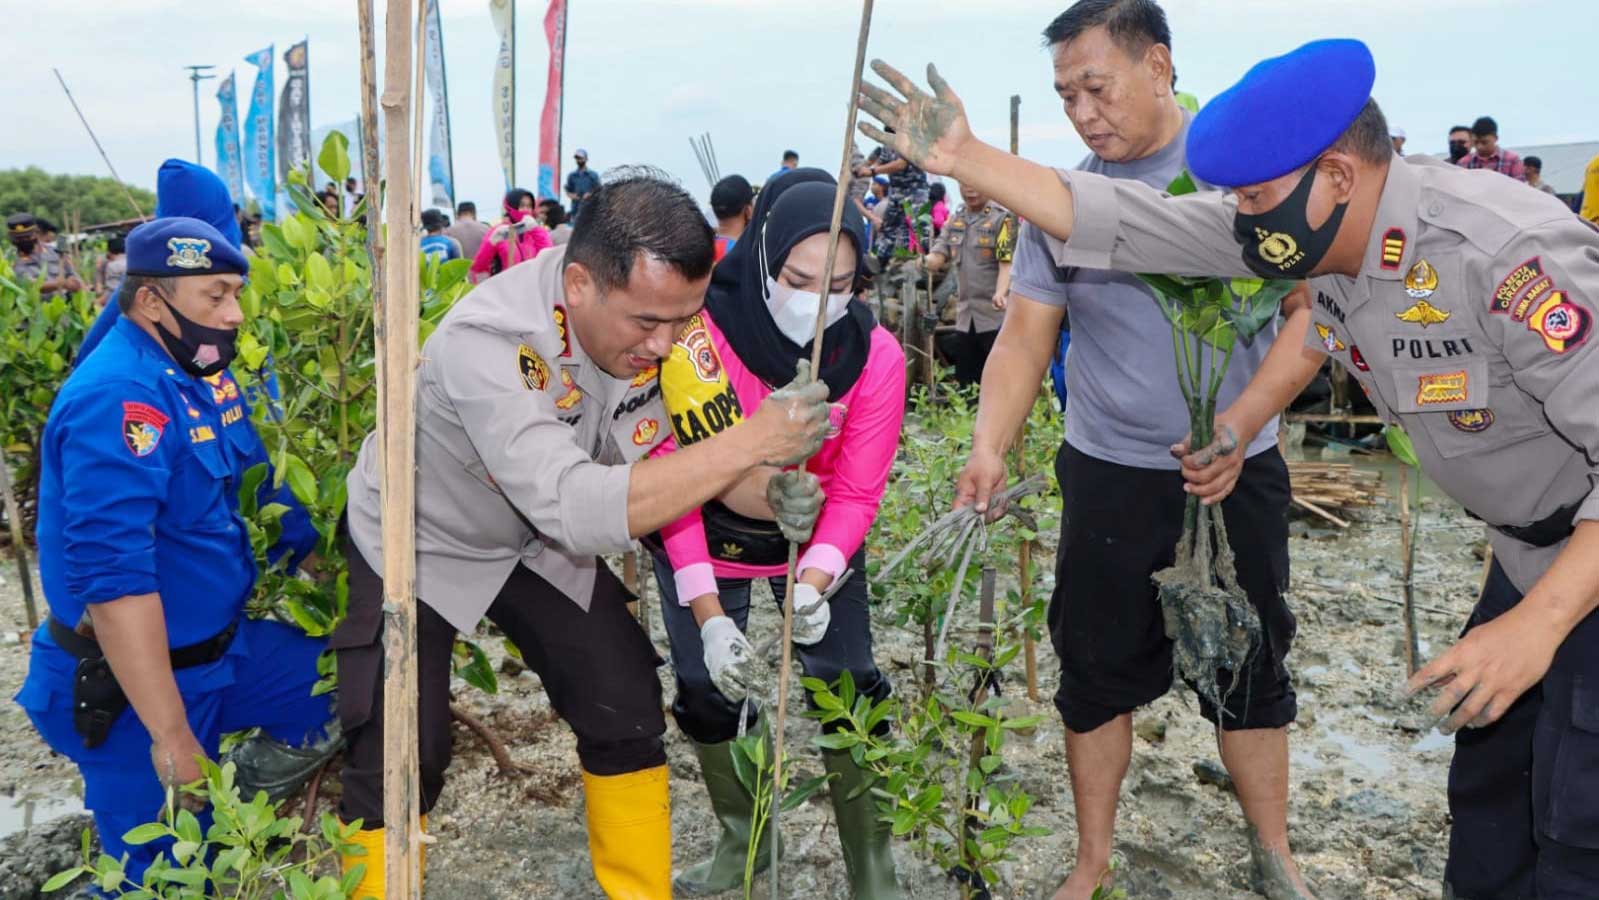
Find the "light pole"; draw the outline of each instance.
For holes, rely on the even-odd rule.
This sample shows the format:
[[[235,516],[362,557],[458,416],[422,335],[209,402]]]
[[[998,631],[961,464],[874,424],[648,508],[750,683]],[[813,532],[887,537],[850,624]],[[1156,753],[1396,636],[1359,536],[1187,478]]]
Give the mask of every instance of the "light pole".
[[[195,138],[196,164],[203,165],[202,159],[198,104],[198,85],[200,81],[215,78],[215,74],[210,74],[210,70],[214,69],[215,65],[188,65],[183,68],[188,69],[193,91],[193,103]]]

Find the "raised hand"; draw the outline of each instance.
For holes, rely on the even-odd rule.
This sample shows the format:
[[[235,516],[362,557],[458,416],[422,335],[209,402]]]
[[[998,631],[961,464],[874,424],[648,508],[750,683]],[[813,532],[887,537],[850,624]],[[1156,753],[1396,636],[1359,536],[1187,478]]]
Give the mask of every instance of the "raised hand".
[[[858,126],[863,134],[892,148],[919,167],[933,174],[952,175],[959,150],[974,139],[961,101],[932,65],[928,64],[927,79],[933,91],[931,95],[921,90],[908,77],[881,60],[873,60],[871,68],[904,98],[864,81],[857,101],[862,111],[881,121],[888,131],[864,122]]]

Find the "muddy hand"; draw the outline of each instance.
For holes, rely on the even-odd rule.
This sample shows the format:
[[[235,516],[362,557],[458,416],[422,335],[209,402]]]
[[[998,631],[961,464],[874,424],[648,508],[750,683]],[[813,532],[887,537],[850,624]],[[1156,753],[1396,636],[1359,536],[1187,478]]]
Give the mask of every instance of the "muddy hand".
[[[1195,452],[1190,448],[1191,436],[1185,438],[1183,442],[1171,448],[1171,454],[1181,462],[1185,493],[1198,497],[1206,506],[1219,503],[1233,491],[1241,474],[1245,456],[1240,450],[1241,442],[1232,426],[1218,421],[1215,426],[1215,438],[1209,446]]]
[[[712,683],[725,697],[736,702],[744,699],[758,683],[757,660],[752,646],[733,620],[722,614],[709,619],[700,627],[704,651],[703,660]]]
[[[967,506],[974,506],[979,513],[983,513],[986,521],[993,523],[1005,514],[1006,504],[1002,497],[1007,478],[1007,471],[1003,457],[982,449],[974,449],[967,463],[958,477],[954,507],[958,509]]]
[[[1472,628],[1457,644],[1418,671],[1406,684],[1409,694],[1432,688],[1441,689],[1429,708],[1432,715],[1440,717],[1439,731],[1448,735],[1464,727],[1483,727],[1497,721],[1522,694],[1545,677],[1564,635],[1537,619],[1537,613],[1523,603],[1486,624]]]
[[[882,122],[884,129],[863,121],[859,126],[863,134],[892,148],[929,173],[941,175],[952,174],[959,151],[974,139],[961,101],[932,65],[928,66],[927,75],[933,94],[924,92],[899,71],[881,60],[874,60],[871,65],[875,73],[890,84],[899,95],[867,82],[862,83],[858,103],[861,110]]]
[[[761,404],[750,421],[760,423],[765,432],[762,464],[783,467],[800,464],[814,454],[825,440],[830,429],[830,409],[827,385],[822,381],[811,382],[809,361],[803,360],[798,363],[794,380],[771,394]]]
[[[173,789],[177,805],[197,812],[205,808],[204,799],[183,792],[182,787],[203,780],[204,774],[199,762],[207,755],[190,731],[180,736],[165,740],[159,739],[153,740],[151,746],[151,761],[158,778],[163,787]]]
[[[818,643],[825,635],[830,623],[830,604],[817,588],[812,585],[801,582],[795,584],[793,597],[794,611],[792,629],[792,638],[794,642],[803,646],[809,646]]]
[[[825,497],[817,477],[802,470],[786,470],[773,476],[767,483],[766,498],[784,537],[790,542],[802,544],[810,540]]]

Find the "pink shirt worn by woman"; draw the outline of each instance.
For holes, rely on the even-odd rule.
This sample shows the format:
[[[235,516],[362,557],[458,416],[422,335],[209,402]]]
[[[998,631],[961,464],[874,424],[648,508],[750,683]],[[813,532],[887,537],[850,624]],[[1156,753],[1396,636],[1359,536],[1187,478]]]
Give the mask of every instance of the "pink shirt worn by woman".
[[[848,561],[863,544],[874,520],[896,455],[905,409],[905,358],[896,338],[879,325],[871,332],[868,359],[858,379],[834,407],[835,432],[805,466],[819,478],[826,499],[810,543],[801,548],[798,571],[814,567],[836,578],[846,569]],[[755,565],[712,559],[700,510],[694,510],[660,531],[674,575],[679,603],[686,606],[696,597],[717,593],[716,578],[741,579],[785,575],[786,565]],[[773,390],[745,367],[707,311],[702,311],[717,354],[746,415],[752,413]],[[675,436],[651,452],[655,457],[677,450]]]
[[[514,265],[534,258],[543,250],[554,245],[547,228],[537,225],[513,238],[507,233],[511,227],[502,223],[494,228],[482,243],[470,268],[470,273],[475,276],[486,276],[492,272],[492,262],[496,255],[500,257],[502,271]],[[515,259],[511,256],[514,247]]]

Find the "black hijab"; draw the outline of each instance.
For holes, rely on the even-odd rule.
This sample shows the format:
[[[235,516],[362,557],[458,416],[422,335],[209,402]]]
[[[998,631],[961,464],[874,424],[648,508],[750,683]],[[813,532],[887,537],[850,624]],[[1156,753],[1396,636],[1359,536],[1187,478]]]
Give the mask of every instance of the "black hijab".
[[[765,302],[765,278],[780,272],[790,250],[805,238],[828,231],[837,181],[822,169],[802,168],[769,179],[761,191],[743,237],[713,271],[706,307],[741,361],[764,382],[775,389],[792,381],[798,360],[811,358],[812,340],[798,346],[778,329]],[[830,401],[836,401],[854,386],[866,364],[875,320],[869,308],[856,297],[849,302],[845,316],[825,330],[821,371],[815,374],[828,385]],[[853,205],[845,205],[840,239],[852,239],[856,249],[855,282],[861,278],[867,251],[863,220]],[[759,247],[764,239],[769,270],[761,270]]]

